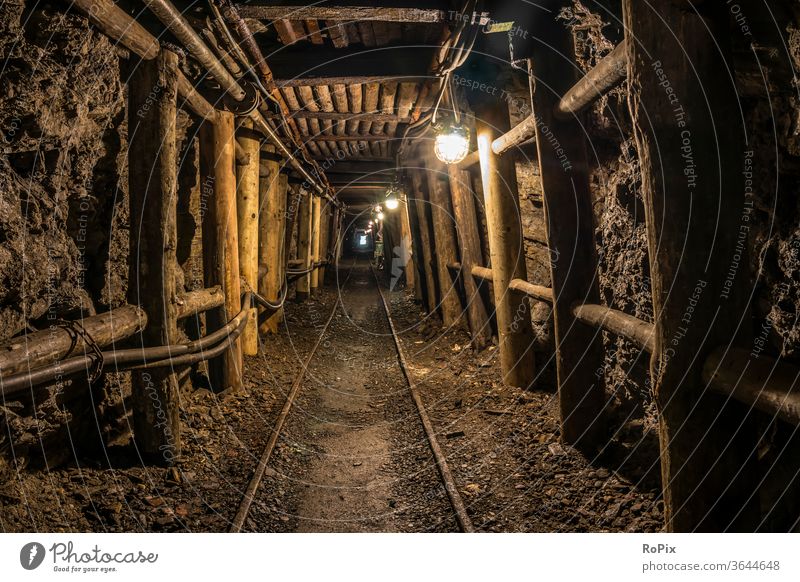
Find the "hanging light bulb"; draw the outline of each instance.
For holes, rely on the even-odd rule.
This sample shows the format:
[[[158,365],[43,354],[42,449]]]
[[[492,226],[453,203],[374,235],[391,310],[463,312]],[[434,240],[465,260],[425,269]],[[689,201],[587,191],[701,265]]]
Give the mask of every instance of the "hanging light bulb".
[[[373,226],[374,223],[371,219],[368,223],[369,228],[370,227]]]
[[[384,214],[382,211],[377,213],[377,219],[381,221],[384,220]]]
[[[436,136],[434,146],[434,151],[438,159],[447,164],[454,164],[459,162],[465,158],[469,151],[469,131],[465,126],[453,121],[448,120],[436,125]]]
[[[399,206],[399,199],[401,194],[401,190],[400,186],[393,182],[387,189],[385,203],[387,210],[396,210]]]
[[[379,204],[375,206],[374,210],[376,213],[380,213],[382,210],[382,208],[380,204]]]

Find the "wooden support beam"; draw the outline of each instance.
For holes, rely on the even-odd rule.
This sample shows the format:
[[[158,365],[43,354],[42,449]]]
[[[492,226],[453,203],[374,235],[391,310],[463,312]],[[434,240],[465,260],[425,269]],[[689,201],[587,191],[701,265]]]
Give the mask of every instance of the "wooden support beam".
[[[288,5],[237,4],[238,11],[243,17],[270,21],[278,19],[305,20],[313,19],[339,21],[364,22],[389,22],[434,24],[444,22],[447,14],[445,9],[380,6],[359,6],[349,2],[345,5],[305,4]]]
[[[457,245],[450,193],[448,188],[446,168],[441,162],[429,161],[427,165],[427,175],[428,191],[431,207],[433,234],[433,246],[440,292],[440,308],[443,326],[449,327],[461,324],[463,311],[457,288],[448,274],[447,263],[457,260]]]
[[[308,31],[311,42],[316,45],[324,45],[324,39],[321,33],[319,25],[316,19],[309,19],[304,22],[305,26]]]
[[[180,319],[197,315],[211,309],[218,308],[224,304],[224,295],[220,286],[217,286],[205,289],[200,289],[178,295],[176,303],[177,318]]]
[[[286,214],[288,176],[280,173],[280,164],[274,160],[268,160],[265,165],[266,173],[261,178],[261,212],[259,226],[261,233],[259,240],[259,265],[258,292],[269,301],[275,302],[279,300],[285,274]],[[261,334],[277,333],[282,316],[281,311],[276,311],[262,322],[260,328]]]
[[[112,0],[74,0],[74,4],[86,14],[91,22],[110,38],[115,39],[121,44],[145,60],[155,59],[159,53],[160,47],[158,40],[151,34],[138,22],[133,19]]]
[[[362,135],[354,134],[352,135],[336,135],[332,136],[318,135],[308,137],[306,141],[317,142],[323,141],[334,142],[388,142],[398,140],[401,138],[393,135]],[[357,125],[358,121],[357,120],[353,122]],[[351,119],[355,119],[354,115]]]
[[[518,146],[534,137],[536,133],[536,129],[537,119],[535,115],[531,115],[514,127],[502,135],[496,138],[492,143],[492,151],[496,154],[502,154],[511,149]]]
[[[476,149],[475,151],[471,152],[460,162],[457,165],[460,170],[467,170],[474,165],[479,164],[480,160],[479,151]]]
[[[176,303],[177,281],[177,169],[176,129],[178,56],[170,51],[162,50],[153,60],[140,60],[133,69],[128,94],[128,126],[129,130],[128,173],[131,218],[130,249],[129,302],[142,307],[149,316],[147,324],[141,335],[143,347],[178,343]],[[134,435],[138,451],[144,457],[158,464],[168,466],[173,464],[181,452],[177,375],[174,370],[167,368],[132,372],[132,383]]]
[[[556,106],[555,115],[561,118],[567,118],[578,114],[624,80],[627,74],[627,54],[624,42],[619,45],[565,93]]]
[[[321,261],[327,261],[329,248],[331,229],[331,205],[324,202],[322,204],[320,220],[320,248],[319,253]],[[326,266],[322,266],[319,270],[319,286],[325,285]]]
[[[238,257],[238,232],[236,202],[236,184],[234,166],[234,115],[228,112],[219,112],[217,124],[202,124],[200,135],[200,167],[201,193],[210,204],[203,219],[203,246],[205,283],[207,287],[220,285],[226,298],[222,309],[210,311],[207,315],[207,331],[214,331],[222,327],[240,311],[240,273]],[[241,370],[242,360],[240,343],[237,339],[220,357],[209,361],[209,372],[211,384],[214,390],[220,391],[228,389],[240,390],[242,386]]]
[[[419,225],[422,251],[421,255],[424,274],[425,274],[427,296],[426,300],[428,311],[432,315],[437,309],[437,284],[433,268],[433,261],[432,254],[433,250],[432,239],[428,209],[428,203],[423,184],[423,173],[419,169],[410,171],[413,189],[412,200],[416,208],[416,214]]]
[[[370,82],[380,82],[379,79],[394,78],[402,79],[407,77],[410,83],[429,76],[427,66],[436,48],[428,46],[410,46],[406,42],[369,49],[362,46],[352,46],[342,49],[318,46],[310,47],[301,43],[270,54],[269,63],[277,86],[285,86],[287,81],[302,79],[297,85],[315,85],[315,79],[325,79],[324,84],[330,85],[338,82],[347,85],[363,82],[359,78],[368,78]]]
[[[76,337],[63,326],[52,329],[43,330],[12,339],[0,345],[0,378],[6,378],[12,375],[52,364],[69,356],[89,354],[89,347],[82,336]],[[146,313],[140,306],[124,305],[105,313],[81,318],[79,323],[98,347],[104,348],[127,339],[147,327],[148,318]],[[178,320],[198,314],[223,304],[221,289],[216,287],[179,294],[176,298],[176,316]]]
[[[283,260],[282,246],[285,240],[284,222],[284,214],[281,210],[286,201],[285,192],[281,193],[280,163],[269,154],[274,153],[274,148],[267,146],[267,157],[262,163],[264,174],[261,178],[260,191],[261,195],[260,206],[261,210],[259,226],[260,233],[258,251],[259,258],[258,273],[258,292],[268,300],[274,302],[278,300],[282,284]],[[264,334],[277,333],[280,317],[276,312],[261,322],[259,331]]]
[[[311,242],[312,264],[317,264],[320,260],[320,244],[321,240],[320,233],[321,207],[321,199],[318,197],[313,197],[311,229]],[[311,273],[310,287],[312,292],[316,290],[319,286],[319,269],[314,269]]]
[[[241,275],[252,289],[258,289],[259,209],[259,165],[260,143],[252,131],[252,122],[244,119],[240,126],[242,130],[237,137],[238,145],[249,159],[248,166],[237,165],[237,210],[239,266]],[[252,306],[246,326],[240,338],[243,355],[254,356],[258,354],[257,308]]]
[[[703,380],[711,390],[735,399],[747,406],[766,413],[770,418],[779,418],[796,426],[800,426],[800,392],[797,387],[800,382],[800,368],[790,363],[760,354],[754,355],[752,350],[725,346],[713,350],[706,359],[703,368]]]
[[[447,165],[451,197],[457,232],[457,239],[461,253],[461,263],[467,273],[471,273],[472,267],[481,263],[481,254],[480,237],[475,209],[470,175],[468,171],[459,170],[457,165]],[[463,279],[468,317],[473,345],[477,350],[481,350],[491,342],[491,329],[487,312],[474,278],[466,275]]]
[[[424,304],[426,296],[426,281],[423,260],[423,251],[416,205],[413,198],[413,192],[410,184],[406,184],[406,189],[407,195],[403,203],[409,222],[412,241],[412,259],[414,270],[413,274],[415,298],[418,302]]]
[[[491,144],[497,134],[509,128],[509,119],[507,107],[504,101],[487,101],[477,104],[475,121],[480,155],[480,165],[493,277],[493,291],[499,340],[501,369],[503,379],[506,384],[522,388],[532,387],[536,375],[529,304],[524,296],[507,292],[511,279],[527,279],[519,200],[514,164],[510,159],[498,156],[491,151]]]
[[[591,304],[579,304],[572,307],[572,312],[576,319],[597,329],[602,329],[627,339],[651,354],[654,348],[654,325],[618,310],[603,305]]]
[[[292,259],[290,257],[293,236],[294,237],[297,231],[296,227],[297,219],[300,207],[301,195],[301,191],[299,187],[289,185],[288,176],[286,178],[286,199],[284,203],[286,208],[285,217],[285,230],[283,252],[283,273],[285,273]]]
[[[576,67],[565,62],[565,55],[574,55],[572,33],[550,12],[541,7],[537,14],[537,23],[532,57],[529,61],[530,75],[538,81],[532,108],[543,194],[552,286],[555,299],[553,309],[560,413],[563,441],[587,451],[593,451],[605,444],[605,420],[606,400],[603,376],[595,372],[603,367],[604,351],[601,334],[591,327],[576,321],[572,309],[573,303],[600,303],[594,223],[584,129],[575,118],[559,121],[553,112],[561,96],[574,83]],[[547,6],[562,6],[562,0],[557,0]]]
[[[628,55],[629,103],[641,168],[655,321],[655,348],[650,365],[657,407],[667,530],[682,532],[757,531],[760,524],[758,493],[757,439],[746,407],[706,389],[701,370],[711,351],[735,341],[748,342],[750,314],[747,303],[750,287],[747,256],[741,255],[738,238],[750,219],[753,198],[746,192],[742,168],[747,167],[749,152],[744,140],[740,104],[733,79],[728,10],[724,4],[705,3],[702,15],[669,2],[654,4],[623,0],[623,11]]]
[[[6,377],[57,362],[71,353],[78,354],[88,353],[89,349],[83,338],[79,336],[74,341],[74,335],[64,328],[57,328],[35,332],[9,340],[0,346],[0,378]],[[147,314],[139,306],[125,305],[103,314],[82,318],[80,322],[87,334],[100,347],[105,347],[129,337],[141,330],[147,325]]]
[[[311,267],[313,258],[312,249],[312,229],[313,205],[312,198],[315,198],[309,193],[304,193],[301,199],[298,217],[299,225],[297,252],[298,259],[303,260],[302,269],[307,269]],[[311,273],[302,275],[297,281],[296,288],[296,298],[299,303],[309,298],[311,283]]]
[[[326,20],[325,24],[329,37],[335,48],[339,49],[347,47],[349,43],[349,37],[342,23],[334,20]]]
[[[415,250],[413,242],[413,238],[407,200],[401,199],[397,211],[400,217],[400,237],[399,246],[401,250],[400,260],[404,263],[402,267],[405,277],[407,287],[415,290],[415,294],[420,298],[415,279],[415,268],[413,254]]]

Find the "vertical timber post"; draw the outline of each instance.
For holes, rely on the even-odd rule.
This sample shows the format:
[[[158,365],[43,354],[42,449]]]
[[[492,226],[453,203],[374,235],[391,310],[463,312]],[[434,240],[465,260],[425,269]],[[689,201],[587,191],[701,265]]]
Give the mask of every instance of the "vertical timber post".
[[[585,140],[585,129],[578,119],[558,120],[553,112],[561,97],[576,82],[572,33],[564,23],[556,20],[558,12],[557,7],[553,13],[542,10],[536,19],[536,30],[530,72],[537,81],[533,99],[533,113],[536,117],[536,140],[543,191],[546,228],[551,266],[551,280],[555,300],[553,308],[560,415],[563,441],[590,451],[605,445],[604,433],[606,429],[603,419],[606,402],[603,375],[596,372],[603,368],[604,352],[601,332],[576,320],[571,313],[572,304],[576,302],[600,303],[594,225]],[[559,7],[567,3],[562,0],[551,3]]]
[[[508,289],[511,279],[527,279],[519,201],[514,164],[509,156],[496,156],[491,149],[491,143],[496,137],[509,129],[509,115],[505,101],[485,102],[476,112],[476,128],[489,241],[502,376],[507,385],[523,388],[532,387],[536,374],[533,347],[533,336],[528,299]]]
[[[176,305],[177,237],[176,192],[177,170],[176,132],[178,59],[176,54],[162,49],[154,60],[142,60],[137,63],[128,86],[129,168],[128,174],[131,211],[129,299],[132,304],[141,306],[148,315],[148,323],[141,335],[143,344],[156,345],[175,344],[178,340]],[[143,457],[163,465],[172,465],[181,450],[177,377],[173,369],[169,367],[132,372],[132,385],[134,433],[137,448]]]
[[[312,253],[311,266],[314,267],[316,263],[320,261],[320,244],[321,240],[320,231],[321,205],[322,197],[314,196],[313,198],[311,231],[311,251]],[[311,280],[310,284],[312,292],[317,290],[319,283],[319,268],[313,268],[310,275]]]
[[[426,282],[427,298],[426,300],[429,314],[434,314],[437,308],[436,282],[432,264],[432,252],[433,250],[430,230],[426,207],[426,201],[422,179],[422,170],[411,171],[414,201],[416,208],[422,246],[422,267],[421,271],[424,271]]]
[[[252,289],[258,290],[258,278],[259,258],[258,254],[259,236],[259,159],[260,141],[254,133],[252,121],[246,119],[241,122],[237,141],[243,152],[249,156],[248,165],[237,165],[237,198],[238,244],[240,274]],[[258,355],[257,307],[251,307],[248,321],[241,337],[242,354],[249,356]]]
[[[286,210],[285,215],[285,228],[283,260],[283,268],[285,273],[290,256],[292,240],[295,232],[295,226],[300,207],[301,191],[300,186],[292,186],[288,184],[288,177],[287,175],[286,195],[285,206]]]
[[[266,300],[274,302],[278,300],[282,286],[282,279],[284,260],[282,251],[285,239],[285,214],[286,194],[282,187],[282,179],[289,179],[279,173],[279,162],[274,157],[274,147],[266,152],[265,160],[262,164],[263,170],[261,190],[262,192],[259,249],[259,270],[258,291]],[[274,313],[260,324],[260,332],[264,334],[277,332],[280,319],[280,313]]]
[[[298,216],[299,224],[297,251],[298,259],[302,259],[301,269],[309,269],[312,263],[311,230],[313,195],[309,192],[303,192],[300,203]],[[309,298],[311,280],[310,273],[302,275],[297,281],[296,288],[296,299],[299,303]]]
[[[450,196],[446,179],[447,175],[443,164],[437,161],[427,161],[428,194],[431,206],[433,233],[433,241],[436,259],[436,266],[440,289],[440,307],[442,315],[442,322],[445,327],[461,324],[463,312],[457,288],[449,271],[448,264],[458,262],[455,231]]]
[[[322,201],[321,204],[322,205],[320,221],[320,247],[319,252],[321,261],[327,260],[327,254],[328,254],[331,218],[330,209],[330,204],[326,201]],[[325,282],[326,267],[322,266],[319,270],[319,285],[323,286]]]
[[[486,309],[474,277],[472,275],[472,266],[482,266],[480,240],[472,190],[470,186],[471,180],[469,172],[465,170],[459,170],[458,165],[450,164],[448,170],[453,208],[457,228],[458,240],[461,252],[462,277],[467,305],[467,313],[474,347],[479,351],[491,343],[491,329]]]
[[[737,256],[737,236],[747,227],[752,204],[745,191],[743,171],[752,155],[747,144],[736,89],[729,73],[732,67],[728,10],[724,4],[704,5],[702,15],[672,3],[648,3],[624,0],[623,11],[628,53],[629,105],[641,164],[655,320],[655,347],[651,361],[651,373],[658,410],[666,525],[669,531],[756,531],[760,524],[756,457],[757,439],[746,408],[732,399],[712,394],[702,380],[702,367],[710,350],[736,341],[749,342],[749,326],[747,258]]]
[[[236,201],[234,117],[232,113],[218,110],[215,124],[204,123],[201,128],[200,140],[201,146],[201,188],[211,199],[203,225],[204,270],[207,287],[218,285],[222,287],[225,298],[224,307],[207,312],[207,325],[210,332],[222,327],[241,310],[238,250],[238,233]],[[220,356],[208,362],[212,387],[218,391],[229,389],[238,390],[242,389],[241,367],[242,361],[240,344],[237,340]]]
[[[414,247],[407,200],[404,198],[399,201],[399,206],[398,211],[400,215],[401,235],[401,240],[399,244],[402,253],[401,258],[404,262],[403,269],[405,273],[406,286],[414,290],[416,296],[420,298],[415,279],[415,265],[413,255]]]

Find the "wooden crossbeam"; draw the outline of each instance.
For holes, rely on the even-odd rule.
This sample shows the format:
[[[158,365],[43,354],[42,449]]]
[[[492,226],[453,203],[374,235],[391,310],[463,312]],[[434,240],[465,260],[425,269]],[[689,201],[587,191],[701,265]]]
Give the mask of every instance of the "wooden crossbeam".
[[[352,46],[340,49],[327,46],[291,46],[269,55],[269,63],[277,86],[294,86],[322,84],[331,85],[338,83],[347,85],[359,83],[379,82],[383,79],[393,78],[404,81],[413,81],[430,76],[427,65],[438,46],[411,46],[400,44],[393,44],[380,47],[368,48],[361,46]]]
[[[388,22],[423,23],[441,23],[447,19],[447,12],[442,9],[364,5],[360,6],[355,2],[349,2],[343,5],[332,5],[328,3],[321,3],[312,5],[290,4],[283,5],[272,3],[268,5],[250,3],[237,5],[240,14],[244,17],[271,21],[279,19],[304,20],[314,19],[323,20],[363,22],[369,21]]]

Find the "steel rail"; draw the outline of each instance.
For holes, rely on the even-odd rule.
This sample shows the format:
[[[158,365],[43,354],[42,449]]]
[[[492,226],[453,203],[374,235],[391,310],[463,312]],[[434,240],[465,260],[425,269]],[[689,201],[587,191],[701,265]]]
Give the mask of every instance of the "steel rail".
[[[338,297],[317,340],[303,362],[302,366],[295,378],[287,395],[283,406],[274,425],[269,439],[264,449],[251,479],[246,489],[242,500],[229,530],[232,534],[241,532],[270,459],[284,424],[292,407],[310,363],[325,335],[339,307],[340,300]],[[352,272],[352,267],[342,286],[345,286]]]
[[[411,376],[407,362],[393,322],[388,304],[382,290],[377,275],[373,270],[378,290],[392,334],[402,372],[407,381],[412,398],[415,404],[432,451],[438,469],[446,490],[458,523],[463,532],[473,534],[476,530],[467,512],[463,499],[460,494],[443,452],[440,446],[434,429],[415,384]]]

